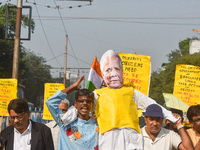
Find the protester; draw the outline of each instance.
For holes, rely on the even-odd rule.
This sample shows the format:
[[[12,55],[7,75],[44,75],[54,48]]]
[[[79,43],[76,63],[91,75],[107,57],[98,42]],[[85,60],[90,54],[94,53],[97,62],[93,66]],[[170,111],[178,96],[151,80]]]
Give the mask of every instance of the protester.
[[[177,133],[178,133],[178,131],[176,127],[176,124],[167,119],[165,121],[165,127],[164,128],[172,130]],[[178,109],[172,108],[166,108],[172,112],[172,114],[178,114],[180,116],[181,120],[182,123],[183,121],[183,111]]]
[[[194,147],[199,150],[200,148],[200,104],[196,105],[193,105],[189,107],[187,113],[187,117],[192,128],[188,129],[187,132],[189,135],[192,141]]]
[[[175,124],[179,132],[179,134],[178,134],[172,130],[167,130],[169,129],[162,128],[162,124],[164,116],[162,110],[160,106],[156,104],[152,104],[147,107],[146,112],[144,119],[145,119],[146,126],[142,128],[142,133],[144,140],[144,150],[171,150],[174,148],[180,150],[193,150],[192,143],[188,135],[185,130],[183,124],[182,126],[181,118],[179,118],[179,119]],[[176,117],[180,117],[179,115],[175,115]]]
[[[89,114],[92,108],[94,100],[94,94],[88,90],[86,89],[80,89],[79,85],[81,81],[82,81],[84,77],[82,77],[76,82],[72,85],[65,89],[61,91],[60,90],[58,91],[51,97],[46,101],[47,106],[53,117],[55,121],[56,121],[60,128],[59,138],[58,145],[58,150],[62,150],[66,149],[73,150],[97,150],[98,148],[98,127],[95,122],[92,118],[90,118]],[[78,114],[78,118],[73,121],[73,122],[66,126],[64,125],[62,121],[60,121],[60,118],[62,118],[62,113],[60,109],[59,110],[58,105],[63,98],[68,94],[76,89],[77,91],[75,94],[75,100],[76,100],[74,105],[76,109]],[[70,115],[69,117],[75,117]]]
[[[101,73],[103,77],[105,83],[107,87],[99,89],[96,89],[94,93],[95,97],[94,106],[95,112],[97,119],[100,131],[99,140],[99,149],[102,150],[108,149],[109,150],[124,150],[135,149],[139,150],[143,149],[143,140],[140,129],[139,124],[139,119],[137,113],[137,107],[141,109],[145,110],[147,106],[151,104],[157,102],[131,87],[123,87],[123,71],[122,64],[121,60],[119,56],[116,52],[112,50],[107,50],[103,55],[100,61]],[[71,117],[70,119],[71,114],[73,114],[76,112],[72,107],[62,118],[62,120],[66,125],[71,122],[75,118]],[[172,113],[163,108],[164,114],[166,118],[174,122],[178,119],[173,117]]]
[[[55,120],[54,120],[50,122],[45,125],[48,126],[51,130],[53,138],[54,145],[54,149],[57,150],[58,143],[59,131],[59,127],[56,122]],[[58,106],[60,110],[61,110],[63,114],[66,113],[69,107],[70,103],[68,99],[66,97],[63,101],[62,99],[61,102]]]
[[[54,150],[53,140],[52,137],[51,130],[46,125],[34,122],[31,120],[29,120],[30,116],[30,112],[28,107],[28,103],[24,100],[19,98],[11,100],[8,106],[8,110],[12,124],[12,125],[4,129],[1,133],[1,135],[4,141],[3,141],[5,145],[5,150],[29,150],[27,149],[36,150]]]

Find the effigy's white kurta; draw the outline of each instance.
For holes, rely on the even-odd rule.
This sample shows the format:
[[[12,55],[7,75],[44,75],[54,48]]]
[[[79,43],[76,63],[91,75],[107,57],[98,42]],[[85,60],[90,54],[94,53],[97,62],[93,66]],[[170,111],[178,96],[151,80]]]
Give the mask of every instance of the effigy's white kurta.
[[[133,87],[123,87],[118,89],[106,88],[96,89],[95,91],[98,96],[95,112],[97,119],[101,135],[100,134],[99,141],[99,149],[106,149],[111,150],[109,149],[120,150],[129,150],[133,149],[142,150],[143,146],[142,137],[139,125],[139,120],[137,110],[137,104],[133,101],[133,97],[134,93]]]

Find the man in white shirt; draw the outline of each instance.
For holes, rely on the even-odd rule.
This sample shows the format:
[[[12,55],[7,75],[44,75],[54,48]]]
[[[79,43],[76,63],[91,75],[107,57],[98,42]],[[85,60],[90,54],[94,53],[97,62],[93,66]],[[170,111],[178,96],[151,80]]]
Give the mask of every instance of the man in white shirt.
[[[162,128],[162,124],[164,116],[162,110],[160,106],[156,104],[152,104],[147,107],[146,112],[144,119],[145,119],[146,126],[142,128],[142,133],[144,141],[144,150],[170,150],[174,149],[183,150],[193,150],[192,143],[182,124],[181,118],[179,118],[179,119],[175,124],[178,130],[179,134],[178,134],[172,130],[167,130],[169,129]],[[175,116],[178,117],[178,114]]]
[[[43,124],[34,122],[31,120],[29,120],[30,116],[30,112],[29,109],[28,104],[25,100],[18,98],[19,99],[14,99],[10,102],[8,106],[8,110],[10,117],[12,125],[4,129],[1,133],[1,135],[3,139],[3,144],[1,148],[0,146],[0,150],[2,150],[4,146],[6,150],[54,150],[52,136],[50,128]]]

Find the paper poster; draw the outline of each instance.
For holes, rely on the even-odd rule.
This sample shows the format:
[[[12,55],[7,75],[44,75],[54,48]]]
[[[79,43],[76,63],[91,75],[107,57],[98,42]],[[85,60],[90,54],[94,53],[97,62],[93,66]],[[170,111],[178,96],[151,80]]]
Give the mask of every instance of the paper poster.
[[[17,98],[17,79],[0,79],[0,116],[9,116],[9,114],[7,110],[8,105],[11,100]]]
[[[174,87],[174,95],[176,96],[184,102],[190,106],[193,105],[200,104],[200,67],[198,66],[188,65],[184,65],[180,64],[176,66],[175,78]]]
[[[63,84],[59,83],[45,83],[45,87],[44,100],[44,104],[43,115],[43,119],[48,120],[54,120],[49,110],[48,111],[48,106],[47,108],[45,101],[46,103],[46,100],[55,94],[58,90],[62,90],[66,88],[65,87]]]
[[[123,82],[124,86],[131,86],[135,88],[135,89],[148,96],[149,90],[150,76],[151,62],[151,58],[148,56],[134,54],[122,53],[118,53],[121,58],[123,67]]]

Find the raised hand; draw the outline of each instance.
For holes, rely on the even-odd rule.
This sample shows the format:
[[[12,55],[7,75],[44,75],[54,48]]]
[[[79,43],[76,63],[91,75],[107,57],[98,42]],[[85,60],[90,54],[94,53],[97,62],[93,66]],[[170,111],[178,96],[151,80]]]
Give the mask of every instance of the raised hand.
[[[84,76],[83,76],[77,80],[73,85],[74,86],[74,90],[77,90],[81,88],[80,84],[84,78]]]
[[[75,83],[63,90],[62,91],[62,92],[67,94],[75,90],[79,90],[81,88],[80,84],[81,82],[84,78],[84,76],[82,76],[82,77],[78,79]]]
[[[173,113],[173,116],[178,119],[178,120],[174,123],[177,128],[179,125],[182,125],[182,119],[181,116],[179,114]],[[179,118],[179,119],[178,118]]]

